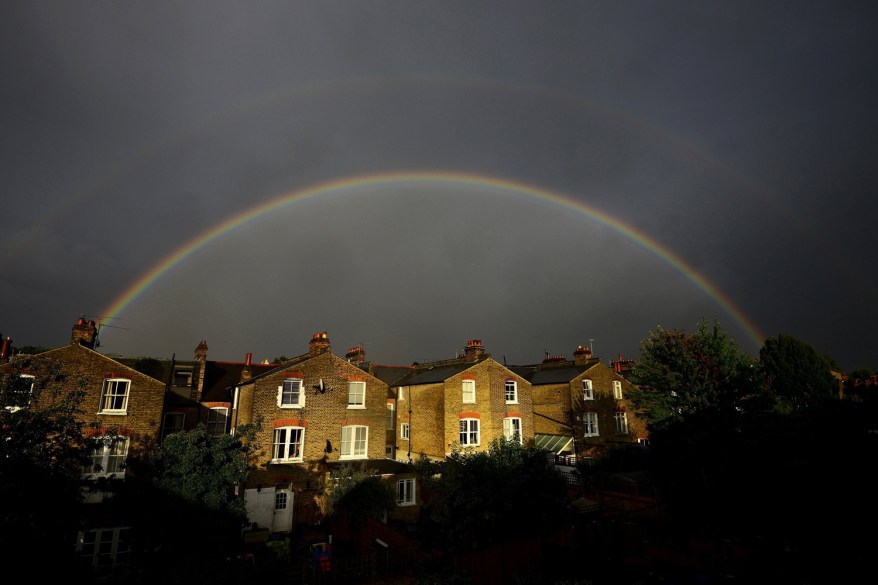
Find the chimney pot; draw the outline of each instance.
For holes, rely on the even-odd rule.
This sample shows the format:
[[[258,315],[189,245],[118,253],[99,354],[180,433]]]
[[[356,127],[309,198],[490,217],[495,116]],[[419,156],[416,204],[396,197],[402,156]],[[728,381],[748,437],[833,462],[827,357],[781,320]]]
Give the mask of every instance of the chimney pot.
[[[252,353],[248,353],[246,354],[245,363],[248,367],[249,366],[251,365],[252,355]]]

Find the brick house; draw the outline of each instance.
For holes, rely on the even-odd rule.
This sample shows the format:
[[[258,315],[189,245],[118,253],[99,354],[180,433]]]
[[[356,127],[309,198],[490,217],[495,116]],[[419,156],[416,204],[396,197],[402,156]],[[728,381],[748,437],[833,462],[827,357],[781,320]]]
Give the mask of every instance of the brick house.
[[[30,407],[37,408],[47,406],[51,400],[62,400],[80,390],[83,395],[78,418],[83,424],[85,436],[91,441],[90,462],[83,467],[84,495],[85,508],[76,545],[77,554],[87,563],[106,571],[112,570],[114,565],[122,562],[131,538],[131,528],[126,518],[117,511],[108,516],[103,505],[109,493],[96,488],[98,481],[122,480],[131,473],[127,465],[129,458],[143,456],[156,446],[159,440],[165,389],[165,383],[95,351],[97,328],[94,321],[79,320],[73,327],[71,344],[31,356],[34,367],[57,365],[64,377],[50,391],[38,394]]]
[[[581,458],[596,458],[613,445],[642,442],[648,438],[645,420],[637,415],[628,397],[635,387],[614,368],[609,367],[593,356],[588,348],[579,345],[574,352],[572,362],[563,356],[546,355],[542,363],[524,366],[513,366],[509,368],[527,379],[532,386],[535,436],[536,445],[560,455],[569,455]]]
[[[255,468],[243,488],[249,518],[261,527],[270,527],[272,532],[288,532],[295,523],[311,524],[321,520],[321,493],[331,468],[349,462],[383,461],[385,457],[388,387],[384,382],[353,363],[332,353],[328,336],[324,332],[315,334],[309,342],[309,351],[255,376],[245,368],[242,379],[233,388],[230,426],[233,433],[245,425],[258,425],[251,445],[255,448]]]
[[[419,456],[440,459],[459,447],[485,451],[492,441],[501,437],[516,438],[526,444],[533,442],[534,424],[531,384],[525,378],[499,363],[485,353],[481,340],[469,340],[462,355],[454,359],[413,365],[408,373],[393,383],[392,394],[396,396],[397,427],[395,444],[396,460],[409,461]]]

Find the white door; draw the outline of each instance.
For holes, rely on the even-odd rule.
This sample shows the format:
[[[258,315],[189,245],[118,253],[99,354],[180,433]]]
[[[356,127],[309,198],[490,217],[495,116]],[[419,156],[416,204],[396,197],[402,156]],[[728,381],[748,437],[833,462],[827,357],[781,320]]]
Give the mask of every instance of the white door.
[[[273,488],[249,489],[245,489],[245,503],[248,520],[252,523],[255,522],[259,528],[266,529],[271,529],[273,522],[275,499],[275,489]]]
[[[289,532],[292,526],[293,508],[293,503],[294,495],[291,489],[277,489],[274,494],[274,510],[272,524],[272,532]]]

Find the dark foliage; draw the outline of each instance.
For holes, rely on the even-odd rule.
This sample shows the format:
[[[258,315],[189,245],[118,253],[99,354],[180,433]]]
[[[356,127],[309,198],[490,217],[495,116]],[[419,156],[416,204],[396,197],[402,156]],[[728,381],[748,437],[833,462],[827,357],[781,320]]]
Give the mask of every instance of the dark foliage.
[[[568,514],[566,482],[556,471],[544,452],[522,446],[515,442],[502,439],[492,443],[487,451],[479,452],[454,451],[446,460],[432,465],[421,465],[420,469],[426,473],[421,480],[432,495],[422,515],[421,536],[432,544],[454,551],[481,548],[523,533],[536,534],[558,527]]]

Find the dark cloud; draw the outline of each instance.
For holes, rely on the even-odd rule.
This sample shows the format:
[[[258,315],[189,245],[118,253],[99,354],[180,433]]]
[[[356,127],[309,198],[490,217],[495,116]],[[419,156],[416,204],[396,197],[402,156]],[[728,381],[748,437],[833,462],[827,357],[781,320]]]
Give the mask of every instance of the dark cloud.
[[[759,350],[737,318],[658,254],[579,211],[507,191],[457,183],[386,185],[323,195],[282,208],[215,241],[171,269],[120,315],[99,315],[134,282],[184,243],[232,216],[309,186],[363,174],[400,171],[454,171],[518,181],[577,200],[663,246],[722,292],[766,335],[796,334],[846,367],[878,367],[878,278],[873,273],[876,166],[876,14],[868,3],[823,3],[512,3],[133,3],[74,6],[29,2],[0,7],[0,108],[3,202],[0,224],[0,331],[21,344],[62,345],[80,313],[105,317],[104,351],[128,354],[187,356],[205,338],[218,360],[300,354],[312,332],[328,330],[336,351],[364,342],[370,357],[388,364],[449,357],[470,338],[482,338],[489,350],[514,362],[539,361],[544,351],[566,354],[591,339],[602,356],[635,355],[641,340],[655,326],[693,328],[700,318],[718,319],[749,352]]]

